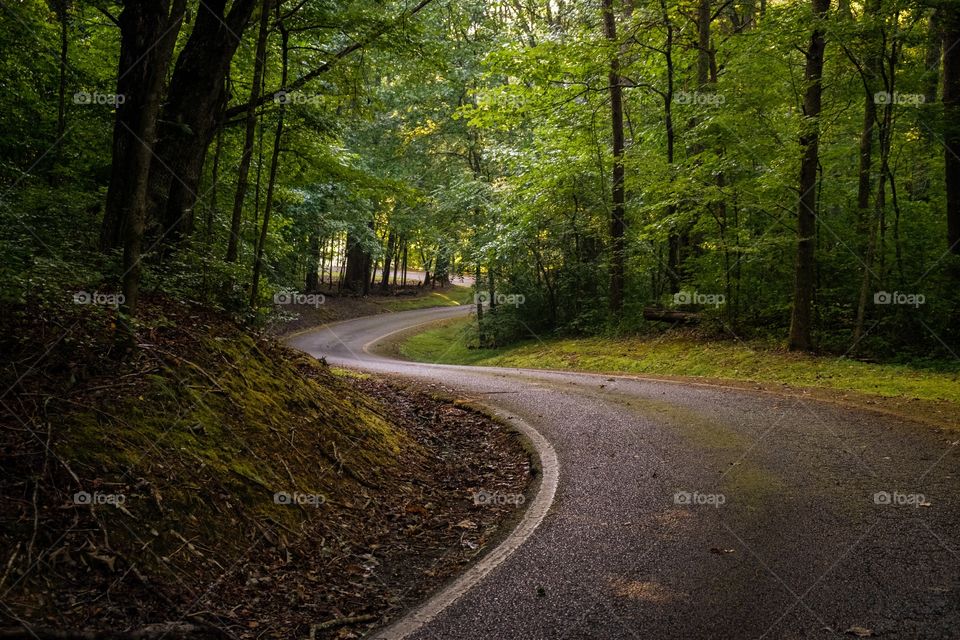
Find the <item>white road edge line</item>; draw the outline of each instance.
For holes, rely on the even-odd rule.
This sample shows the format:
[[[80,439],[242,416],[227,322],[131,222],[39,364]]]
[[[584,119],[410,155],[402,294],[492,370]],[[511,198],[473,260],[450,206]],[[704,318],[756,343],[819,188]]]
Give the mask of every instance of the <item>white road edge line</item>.
[[[386,628],[368,637],[372,640],[402,640],[428,624],[454,603],[463,595],[477,585],[492,571],[504,561],[528,539],[543,521],[553,502],[559,479],[559,465],[554,448],[540,433],[520,418],[486,403],[477,403],[489,410],[522,434],[530,441],[539,458],[541,478],[537,491],[520,522],[503,541],[457,578],[423,604]]]
[[[480,405],[498,417],[508,426],[526,437],[539,458],[540,480],[535,494],[518,524],[501,543],[487,553],[476,563],[425,602],[395,622],[367,637],[371,640],[403,640],[428,624],[480,582],[524,543],[535,531],[545,518],[553,502],[559,481],[559,463],[554,448],[544,436],[522,419],[487,402],[474,400],[475,404]],[[437,318],[403,328],[378,337],[363,345],[362,352],[372,355],[368,350],[373,344],[393,335],[423,325],[437,323]],[[315,327],[284,337],[284,342],[312,331],[321,331],[324,327]],[[429,363],[419,363],[429,367]]]

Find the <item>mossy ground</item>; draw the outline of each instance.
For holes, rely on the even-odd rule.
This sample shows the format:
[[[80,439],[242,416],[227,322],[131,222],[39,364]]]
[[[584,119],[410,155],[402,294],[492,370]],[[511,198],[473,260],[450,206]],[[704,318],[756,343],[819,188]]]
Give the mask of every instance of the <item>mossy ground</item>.
[[[0,558],[10,572],[5,601],[23,618],[55,628],[123,628],[178,618],[203,604],[216,612],[207,621],[221,628],[253,623],[242,637],[270,627],[276,630],[266,637],[288,637],[304,624],[355,613],[397,611],[403,604],[370,576],[390,565],[389,574],[377,577],[413,597],[422,594],[424,575],[404,569],[405,557],[432,553],[444,535],[461,536],[446,519],[463,519],[472,505],[464,491],[450,492],[450,487],[480,481],[467,450],[437,451],[452,444],[421,423],[491,441],[486,451],[504,451],[503,470],[527,459],[520,445],[502,439],[507,430],[424,394],[385,391],[381,382],[329,368],[262,335],[256,336],[212,313],[166,301],[147,306],[137,349],[126,355],[116,349],[112,314],[92,310],[57,342],[49,318],[23,313],[2,345],[17,363],[46,352],[31,370],[5,369],[1,381],[18,395],[17,413],[0,413],[3,464],[0,545],[13,552]],[[124,496],[121,506],[77,504],[76,492]],[[446,552],[451,566],[483,545]],[[311,496],[314,503],[284,504],[276,494]],[[427,524],[427,513],[443,521],[438,538]],[[271,582],[279,590],[269,597],[256,591]],[[226,620],[217,602],[236,604]],[[437,563],[439,551],[434,575],[442,577],[453,567]],[[414,542],[401,542],[409,532],[416,532]],[[463,465],[455,474],[447,460]],[[483,513],[474,520],[508,514]],[[372,398],[373,389],[391,405]]]

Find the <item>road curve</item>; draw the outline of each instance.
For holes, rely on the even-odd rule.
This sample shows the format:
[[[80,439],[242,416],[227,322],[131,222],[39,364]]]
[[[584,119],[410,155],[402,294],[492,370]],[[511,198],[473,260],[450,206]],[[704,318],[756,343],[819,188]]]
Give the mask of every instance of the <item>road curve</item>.
[[[517,548],[457,598],[446,598],[421,625],[415,620],[372,636],[435,640],[841,638],[867,634],[887,638],[960,638],[960,459],[959,434],[807,399],[617,376],[400,362],[370,353],[366,347],[385,336],[427,322],[463,314],[467,307],[409,311],[357,319],[297,334],[288,344],[335,364],[441,384],[536,429],[555,450],[561,471],[551,507]]]

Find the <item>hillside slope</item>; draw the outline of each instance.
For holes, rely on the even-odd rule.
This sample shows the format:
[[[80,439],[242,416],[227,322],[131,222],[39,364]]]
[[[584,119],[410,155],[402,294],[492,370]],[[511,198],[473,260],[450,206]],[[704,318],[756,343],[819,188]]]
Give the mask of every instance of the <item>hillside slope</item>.
[[[514,510],[508,506],[474,506],[470,493],[498,484],[523,493],[530,473],[528,457],[513,434],[488,418],[425,393],[338,373],[265,337],[252,336],[218,315],[168,301],[152,302],[133,357],[119,361],[113,335],[114,312],[100,308],[22,310],[7,317],[2,347],[12,364],[3,371],[2,457],[0,614],[8,629],[30,627],[23,637],[46,630],[110,630],[218,637],[351,637],[358,625],[380,623],[410,605],[482,550]]]

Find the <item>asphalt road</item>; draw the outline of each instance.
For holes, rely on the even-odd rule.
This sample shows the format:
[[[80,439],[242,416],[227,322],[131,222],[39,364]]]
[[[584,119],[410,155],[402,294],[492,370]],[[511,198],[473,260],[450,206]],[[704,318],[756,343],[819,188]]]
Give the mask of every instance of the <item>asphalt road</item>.
[[[383,336],[423,322],[465,313],[464,307],[421,310],[358,319],[297,335],[290,344],[332,363],[441,384],[460,396],[476,399],[533,427],[555,448],[560,480],[547,515],[518,548],[452,603],[406,637],[429,640],[841,638],[870,633],[881,638],[960,638],[960,434],[807,399],[707,386],[598,375],[398,362],[366,352],[365,347]]]

